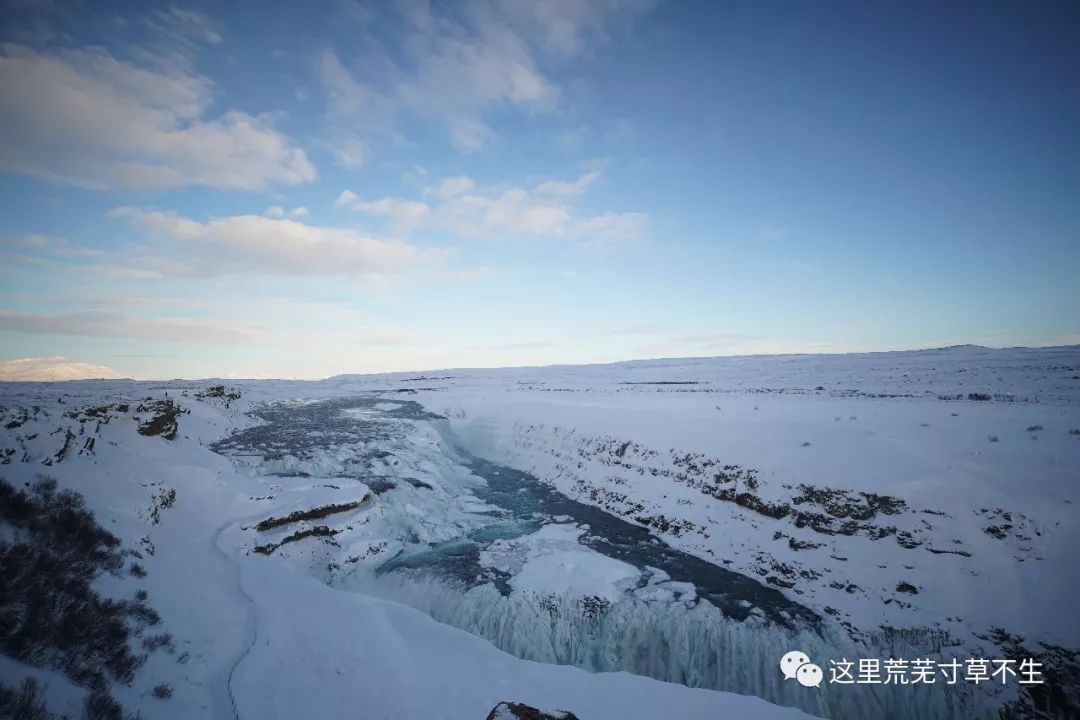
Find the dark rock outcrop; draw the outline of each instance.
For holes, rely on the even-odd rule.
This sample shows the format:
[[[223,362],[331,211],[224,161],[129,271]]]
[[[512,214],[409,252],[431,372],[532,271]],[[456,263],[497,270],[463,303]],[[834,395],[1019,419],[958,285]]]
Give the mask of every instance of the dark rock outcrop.
[[[554,711],[554,713],[548,713],[522,703],[503,701],[494,707],[489,713],[485,720],[580,720],[574,713],[565,711]]]

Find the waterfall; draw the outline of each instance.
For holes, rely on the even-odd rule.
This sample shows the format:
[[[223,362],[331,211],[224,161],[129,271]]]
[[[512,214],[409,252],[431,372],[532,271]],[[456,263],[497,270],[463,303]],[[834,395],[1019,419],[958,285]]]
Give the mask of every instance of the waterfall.
[[[483,637],[505,652],[534,661],[577,666],[595,672],[624,671],[690,686],[758,696],[777,704],[797,707],[826,718],[893,718],[939,720],[996,716],[983,697],[967,685],[823,685],[807,689],[779,673],[779,658],[790,650],[799,649],[821,664],[828,678],[827,659],[935,657],[944,661],[948,654],[909,639],[899,639],[891,645],[861,646],[841,634],[787,629],[755,616],[743,621],[731,620],[706,601],[689,600],[675,594],[661,601],[632,593],[614,602],[577,596],[516,591],[504,596],[491,583],[470,587],[422,571],[400,570],[378,577],[360,572],[340,581],[341,588],[368,593],[409,605],[444,623]]]

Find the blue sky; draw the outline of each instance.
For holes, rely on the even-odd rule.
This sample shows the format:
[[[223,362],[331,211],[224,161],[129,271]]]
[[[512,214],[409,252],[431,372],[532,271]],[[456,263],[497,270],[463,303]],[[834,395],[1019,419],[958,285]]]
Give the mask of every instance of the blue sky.
[[[1080,11],[1074,3],[818,3],[471,0],[449,3],[307,3],[270,10],[265,3],[81,3],[4,1],[0,64],[0,359],[61,355],[141,377],[244,376],[320,377],[341,372],[610,361],[646,357],[882,350],[974,343],[996,346],[1080,343]]]

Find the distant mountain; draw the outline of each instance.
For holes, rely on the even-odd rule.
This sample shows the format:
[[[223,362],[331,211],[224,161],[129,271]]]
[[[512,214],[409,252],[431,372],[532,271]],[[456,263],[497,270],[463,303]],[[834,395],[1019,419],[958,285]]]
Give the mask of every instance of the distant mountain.
[[[33,381],[62,381],[92,379],[122,379],[128,376],[106,366],[80,362],[57,356],[49,357],[16,359],[0,362],[0,381],[22,382]]]

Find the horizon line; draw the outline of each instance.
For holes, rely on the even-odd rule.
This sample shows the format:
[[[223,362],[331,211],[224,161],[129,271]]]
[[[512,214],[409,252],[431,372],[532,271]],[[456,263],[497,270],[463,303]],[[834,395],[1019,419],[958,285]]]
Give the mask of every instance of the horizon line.
[[[155,378],[151,377],[83,378],[60,380],[10,380],[0,379],[0,383],[14,384],[26,383],[109,382],[137,382],[260,381],[321,382],[338,378],[355,377],[367,377],[416,373],[542,369],[546,368],[597,367],[668,361],[695,361],[744,358],[821,357],[844,357],[858,355],[875,355],[929,352],[968,349],[991,351],[1028,350],[1032,351],[1080,349],[1080,343],[1075,344],[995,347],[970,343],[962,343],[943,346],[862,351],[753,353],[745,354],[645,357],[603,362],[569,363],[555,363],[532,365],[473,366],[442,367],[368,372],[345,372],[319,377],[251,376],[216,376]],[[9,363],[48,360],[83,363],[61,356],[0,359],[0,364]]]

